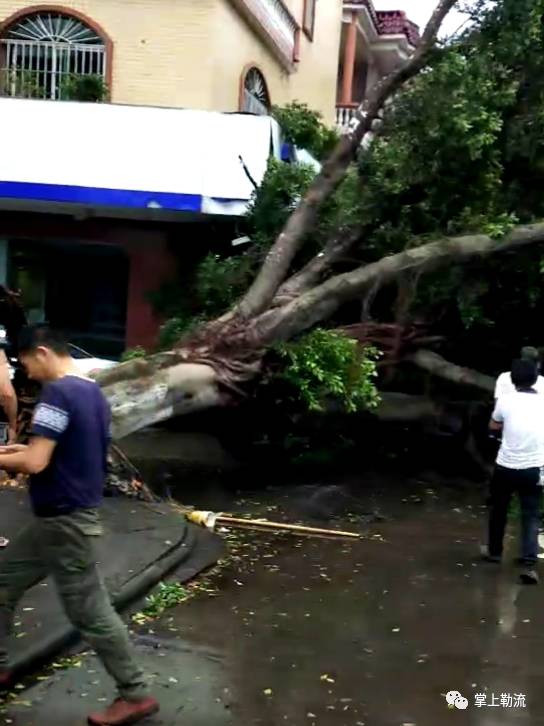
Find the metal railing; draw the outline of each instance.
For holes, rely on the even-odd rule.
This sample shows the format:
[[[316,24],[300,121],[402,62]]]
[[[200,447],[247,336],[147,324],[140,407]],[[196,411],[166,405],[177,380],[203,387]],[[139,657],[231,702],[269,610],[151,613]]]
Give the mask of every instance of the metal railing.
[[[69,95],[67,91],[71,79],[80,76],[97,76],[105,79],[106,71],[106,56],[105,47],[101,45],[31,41],[5,39],[0,41],[0,94],[14,97],[35,98],[58,100]]]
[[[263,115],[265,116],[270,114],[270,111],[264,103],[254,96],[251,92],[244,88],[243,93],[243,106],[242,110],[247,113],[251,113],[257,115]]]
[[[236,7],[250,20],[257,30],[263,33],[273,48],[281,57],[282,61],[290,65],[298,59],[298,40],[300,27],[298,23],[282,0],[231,0]]]
[[[336,110],[336,126],[340,133],[347,133],[354,118],[357,108],[357,104],[351,104],[349,105],[337,105]]]

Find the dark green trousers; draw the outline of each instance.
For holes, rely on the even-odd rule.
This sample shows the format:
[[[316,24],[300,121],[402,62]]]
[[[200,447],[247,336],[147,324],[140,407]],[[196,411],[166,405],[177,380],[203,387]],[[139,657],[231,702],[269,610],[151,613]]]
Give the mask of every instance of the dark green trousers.
[[[0,562],[0,667],[10,668],[4,640],[11,630],[17,604],[28,589],[50,575],[54,582],[67,617],[96,652],[107,671],[116,682],[121,696],[129,700],[137,700],[147,695],[147,684],[143,673],[134,660],[127,628],[113,607],[108,593],[97,569],[93,539],[102,532],[97,510],[79,510],[70,514],[49,518],[35,518],[8,546],[6,559]]]

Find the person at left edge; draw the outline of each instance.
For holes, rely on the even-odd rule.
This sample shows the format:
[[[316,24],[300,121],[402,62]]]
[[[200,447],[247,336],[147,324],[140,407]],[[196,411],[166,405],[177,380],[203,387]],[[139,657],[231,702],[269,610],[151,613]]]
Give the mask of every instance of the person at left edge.
[[[12,679],[4,641],[13,622],[15,609],[24,592],[48,575],[52,577],[68,618],[95,650],[107,671],[116,682],[119,696],[104,712],[90,714],[88,721],[95,726],[119,726],[135,723],[159,710],[159,703],[149,694],[147,681],[133,654],[127,629],[113,607],[97,567],[93,541],[101,532],[98,511],[103,498],[110,433],[110,409],[100,387],[93,381],[81,375],[69,353],[67,343],[60,334],[44,325],[27,327],[21,333],[18,350],[21,362],[30,378],[45,384],[33,417],[29,446],[17,445],[0,449],[0,467],[30,474],[29,491],[34,518],[10,545],[5,559],[0,562],[0,685],[8,686]]]
[[[7,337],[6,329],[0,325],[0,406],[2,410],[0,416],[4,420],[0,422],[0,445],[15,443],[17,438],[17,426],[18,404],[16,393],[12,381],[12,370],[8,358],[8,352],[10,343]]]

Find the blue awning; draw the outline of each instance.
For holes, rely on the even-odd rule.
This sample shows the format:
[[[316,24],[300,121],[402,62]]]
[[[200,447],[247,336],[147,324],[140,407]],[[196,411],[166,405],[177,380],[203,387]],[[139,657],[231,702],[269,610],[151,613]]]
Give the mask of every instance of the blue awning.
[[[12,99],[4,98],[0,100],[0,116],[4,141],[0,158],[0,205],[2,209],[45,208],[52,211],[91,208],[100,213],[130,211],[137,216],[146,216],[145,212],[183,212],[195,214],[240,216],[244,214],[256,184],[261,184],[270,155],[280,158],[281,148],[280,131],[276,122],[270,117],[151,107]]]

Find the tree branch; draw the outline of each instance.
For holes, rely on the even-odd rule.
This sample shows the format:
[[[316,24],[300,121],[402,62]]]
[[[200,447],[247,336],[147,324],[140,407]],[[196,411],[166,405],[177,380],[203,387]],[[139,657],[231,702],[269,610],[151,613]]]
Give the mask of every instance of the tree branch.
[[[359,297],[378,281],[382,284],[389,282],[402,273],[411,270],[427,271],[448,263],[463,262],[474,257],[482,257],[531,244],[544,241],[544,222],[517,227],[501,240],[497,241],[486,235],[471,235],[454,238],[447,238],[416,247],[385,258],[350,272],[335,276],[282,308],[266,312],[257,319],[256,324],[261,342],[265,345],[290,338],[329,316],[345,301]]]
[[[289,268],[305,237],[314,225],[321,205],[334,191],[343,179],[350,164],[358,152],[361,142],[372,126],[387,99],[400,89],[404,83],[416,75],[424,66],[430,50],[434,46],[439,29],[445,17],[458,0],[440,0],[423,34],[420,44],[412,56],[396,70],[376,85],[354,115],[358,123],[352,131],[341,139],[336,148],[326,161],[302,200],[292,214],[270,250],[255,280],[232,314],[248,319],[264,311],[270,304],[275,294],[288,272]]]
[[[314,257],[299,271],[283,283],[277,292],[272,304],[273,307],[281,306],[305,292],[321,281],[325,273],[351,249],[360,238],[360,230],[352,231],[343,229],[327,242],[322,251]]]
[[[491,377],[474,370],[456,365],[448,361],[439,355],[431,351],[422,349],[412,354],[404,359],[434,375],[456,384],[474,387],[491,394],[494,392],[495,384],[495,380]]]

